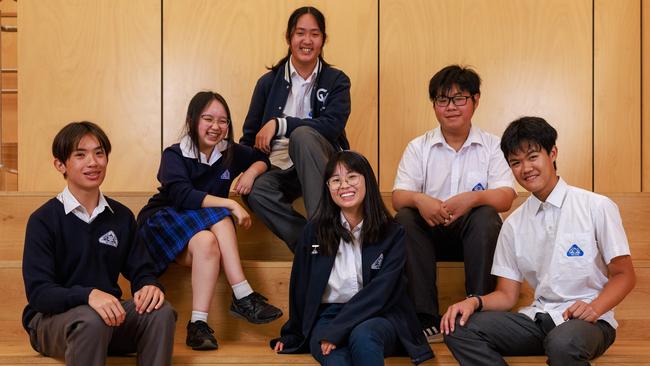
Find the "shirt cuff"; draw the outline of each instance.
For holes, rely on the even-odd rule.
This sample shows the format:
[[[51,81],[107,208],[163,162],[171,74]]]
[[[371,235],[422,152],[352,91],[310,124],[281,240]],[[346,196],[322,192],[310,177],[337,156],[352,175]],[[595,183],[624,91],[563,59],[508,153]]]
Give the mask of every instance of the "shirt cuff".
[[[493,265],[491,272],[492,275],[501,277],[519,282],[522,282],[523,280],[522,276],[518,273],[510,268],[496,265]]]
[[[277,130],[276,137],[284,137],[286,133],[287,129],[287,123],[286,118],[281,117],[277,117],[276,119],[278,126],[277,125]]]

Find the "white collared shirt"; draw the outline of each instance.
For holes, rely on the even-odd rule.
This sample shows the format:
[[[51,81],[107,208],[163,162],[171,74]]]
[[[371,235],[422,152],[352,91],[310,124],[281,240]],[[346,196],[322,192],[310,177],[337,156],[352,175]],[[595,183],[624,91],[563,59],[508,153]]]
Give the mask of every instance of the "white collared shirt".
[[[289,168],[294,165],[289,156],[288,148],[289,146],[289,138],[285,136],[287,129],[287,124],[285,116],[289,116],[303,119],[312,117],[311,100],[311,95],[320,66],[320,58],[311,74],[307,79],[303,79],[299,74],[293,65],[292,57],[290,58],[289,65],[289,75],[291,82],[291,87],[283,112],[283,117],[277,119],[278,123],[277,135],[278,139],[274,140],[269,158],[270,163],[284,170]]]
[[[103,194],[100,191],[99,196],[98,204],[91,214],[89,214],[85,207],[78,202],[78,201],[66,186],[63,191],[55,197],[64,205],[64,211],[66,215],[71,212],[81,220],[87,223],[90,223],[96,219],[98,215],[102,213],[107,208],[113,213],[113,209],[108,204]]]
[[[500,139],[496,136],[483,131],[473,126],[470,130],[468,137],[459,151],[455,151],[445,140],[439,127],[416,138],[410,142],[405,150],[399,165],[394,185],[393,190],[403,190],[415,192],[421,192],[443,201],[460,193],[478,190],[484,190],[502,187],[509,187],[515,189],[514,178],[500,147]]]
[[[323,294],[321,303],[347,303],[355,294],[361,290],[363,286],[362,263],[361,244],[359,240],[363,221],[352,230],[353,243],[346,242],[341,239],[340,243],[327,285]],[[341,221],[345,229],[350,230],[350,225],[341,212]]]
[[[211,155],[209,158],[203,153],[199,151],[199,162],[207,165],[211,166],[221,158],[223,152],[227,147],[227,141],[222,139],[215,147],[212,151]],[[179,146],[184,157],[193,159],[197,159],[196,150],[192,141],[189,135],[184,135],[179,142]]]
[[[608,281],[608,265],[613,258],[631,254],[617,205],[607,197],[569,185],[561,178],[544,203],[532,195],[506,219],[499,235],[491,274],[520,282],[525,280],[535,291],[533,304],[518,310],[532,319],[538,311],[548,313],[556,325],[563,323],[562,313],[577,300],[589,303],[599,295]],[[614,327],[618,327],[612,310],[599,317]]]

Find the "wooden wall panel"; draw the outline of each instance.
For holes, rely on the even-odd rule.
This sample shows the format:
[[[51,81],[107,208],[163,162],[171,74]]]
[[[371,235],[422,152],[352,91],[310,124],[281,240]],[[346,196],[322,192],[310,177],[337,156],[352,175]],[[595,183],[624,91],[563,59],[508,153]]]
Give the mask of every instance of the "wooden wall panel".
[[[650,192],[650,0],[643,0],[641,4],[643,17],[641,21],[642,31],[641,39],[643,40],[641,47],[642,57],[642,87],[641,91],[643,96],[641,103],[642,107],[642,113],[641,129],[643,132],[643,141],[641,145],[642,153],[642,160],[643,164],[641,168],[642,172],[643,192]]]
[[[53,167],[50,148],[53,137],[60,128],[70,121],[89,120],[96,122],[105,129],[113,145],[108,174],[103,189],[117,191],[154,190],[161,142],[161,100],[160,37],[161,31],[160,0],[144,0],[135,2],[128,0],[53,0],[49,1],[21,0],[19,4],[19,91],[19,190],[24,191],[57,191],[65,184]]]
[[[448,64],[459,63],[473,66],[481,76],[483,81],[480,105],[474,116],[475,125],[499,136],[510,121],[522,115],[537,115],[545,118],[559,130],[559,172],[568,182],[591,190],[592,175],[591,106],[592,84],[592,2],[588,0],[573,1],[553,0],[522,1],[516,0],[431,1],[427,0],[382,0],[380,4],[380,179],[382,192],[392,190],[396,169],[404,149],[409,141],[437,125],[428,94],[428,82],[434,73]]]
[[[284,34],[289,15],[296,8],[305,5],[304,1],[288,0],[269,2],[261,0],[245,0],[234,2],[227,0],[206,1],[164,0],[164,80],[163,145],[167,146],[178,141],[181,135],[187,106],[192,96],[199,90],[214,90],[220,92],[226,99],[233,115],[234,127],[237,140],[241,137],[243,121],[246,115],[256,81],[267,71],[265,67],[273,64],[286,54],[287,50]],[[328,40],[323,49],[326,60],[345,72],[351,78],[352,112],[346,129],[352,148],[366,155],[376,168],[377,148],[377,0],[350,1],[338,0],[320,0],[309,3],[323,12],[326,18]]]
[[[640,0],[623,0],[614,2],[606,0],[595,0],[594,63],[594,190],[601,192],[639,192],[641,188],[641,142],[640,59]]]

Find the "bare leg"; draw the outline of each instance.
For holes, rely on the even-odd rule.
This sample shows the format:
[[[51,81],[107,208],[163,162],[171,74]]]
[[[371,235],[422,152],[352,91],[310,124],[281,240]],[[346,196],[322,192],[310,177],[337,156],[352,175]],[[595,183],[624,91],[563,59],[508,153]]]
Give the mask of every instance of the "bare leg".
[[[191,281],[192,285],[193,304],[192,306],[193,310],[204,312],[208,312],[219,272],[221,255],[218,240],[211,231],[203,230],[193,236],[190,240],[186,249],[177,256],[176,262],[184,266],[192,267],[192,277]]]
[[[211,233],[215,236],[218,242],[222,262],[225,274],[230,285],[234,285],[246,280],[242,267],[238,249],[236,233],[232,220],[228,219],[223,219],[210,228]]]

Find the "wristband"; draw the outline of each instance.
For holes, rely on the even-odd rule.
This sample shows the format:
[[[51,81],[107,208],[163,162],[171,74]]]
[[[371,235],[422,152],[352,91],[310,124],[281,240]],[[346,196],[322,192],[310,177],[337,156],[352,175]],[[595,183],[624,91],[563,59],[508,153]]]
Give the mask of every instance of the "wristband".
[[[475,311],[478,312],[480,312],[481,311],[483,307],[483,303],[482,299],[479,295],[471,294],[466,297],[467,299],[472,298],[477,298],[478,300],[478,306]]]

